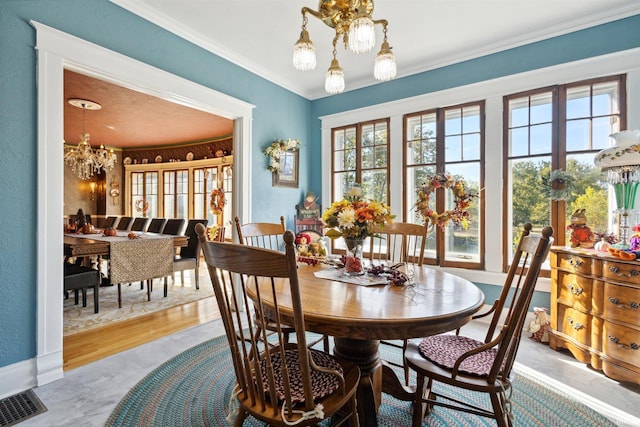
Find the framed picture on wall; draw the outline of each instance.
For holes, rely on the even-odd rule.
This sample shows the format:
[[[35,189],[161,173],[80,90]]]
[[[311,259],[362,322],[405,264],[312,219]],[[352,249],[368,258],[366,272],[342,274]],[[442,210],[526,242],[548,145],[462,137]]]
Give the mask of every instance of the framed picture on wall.
[[[283,187],[298,188],[299,184],[299,150],[289,150],[283,152],[281,156],[280,161],[282,167],[280,173],[273,173],[272,185],[276,187]]]

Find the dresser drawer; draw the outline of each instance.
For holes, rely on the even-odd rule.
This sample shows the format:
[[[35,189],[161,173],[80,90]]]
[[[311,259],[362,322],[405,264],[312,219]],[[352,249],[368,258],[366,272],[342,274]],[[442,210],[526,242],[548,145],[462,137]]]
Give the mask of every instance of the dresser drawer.
[[[603,262],[603,274],[606,279],[612,280],[618,282],[623,282],[638,285],[640,285],[640,263],[625,263],[607,260]]]
[[[603,329],[603,350],[606,355],[637,367],[640,367],[640,331],[611,323],[605,321]]]
[[[588,275],[592,274],[592,263],[595,261],[588,257],[576,254],[562,253],[557,253],[557,263],[559,268],[571,271]]]
[[[561,271],[558,271],[557,288],[557,298],[564,304],[583,311],[591,311],[592,286],[592,279],[574,274]]]
[[[580,343],[588,346],[590,344],[591,326],[591,317],[588,315],[558,303],[558,311],[557,330],[571,337]]]
[[[640,289],[636,288],[608,283],[604,287],[603,317],[607,320],[618,321],[636,325],[640,325]]]

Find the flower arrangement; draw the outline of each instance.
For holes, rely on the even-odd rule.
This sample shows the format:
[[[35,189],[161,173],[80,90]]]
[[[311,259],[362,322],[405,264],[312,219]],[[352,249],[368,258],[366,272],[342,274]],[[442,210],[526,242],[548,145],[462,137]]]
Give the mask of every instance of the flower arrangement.
[[[450,176],[445,174],[438,174],[428,177],[426,183],[417,189],[417,199],[414,205],[417,211],[423,218],[425,222],[444,228],[450,221],[466,230],[469,224],[469,214],[468,209],[472,199],[478,195],[469,193],[465,190],[465,183],[463,179],[454,179]],[[441,212],[437,212],[430,208],[429,204],[431,196],[436,190],[441,188],[451,190],[454,197],[454,208],[450,210],[445,210]]]
[[[390,206],[374,200],[364,200],[361,188],[355,187],[345,193],[343,199],[332,203],[330,207],[323,213],[322,219],[326,226],[331,228],[324,234],[333,239],[340,237],[355,239],[363,239],[373,234],[374,225],[383,225],[392,221],[395,216],[391,214]]]
[[[215,224],[207,228],[207,236],[209,241],[217,241],[218,239],[219,230],[219,226]]]
[[[273,173],[280,173],[282,169],[280,161],[283,152],[293,150],[298,150],[300,147],[300,141],[297,139],[287,139],[285,140],[275,140],[272,144],[265,148],[264,154],[270,158],[268,169]]]

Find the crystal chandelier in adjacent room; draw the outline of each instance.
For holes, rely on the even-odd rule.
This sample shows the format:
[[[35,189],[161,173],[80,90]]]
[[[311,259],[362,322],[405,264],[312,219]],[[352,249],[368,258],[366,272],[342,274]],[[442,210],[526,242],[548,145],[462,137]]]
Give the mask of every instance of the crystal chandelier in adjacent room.
[[[319,19],[329,26],[335,29],[335,35],[333,41],[333,60],[326,74],[325,89],[329,94],[343,93],[345,86],[344,73],[338,62],[336,47],[338,40],[342,37],[344,46],[355,53],[362,53],[370,51],[375,44],[375,24],[382,25],[384,38],[374,63],[374,77],[381,81],[388,81],[396,77],[396,62],[387,39],[387,29],[388,23],[385,19],[373,20],[371,16],[374,8],[374,0],[349,0],[345,1],[327,0],[319,0],[318,11],[305,7],[300,10],[303,16],[302,30],[299,39],[294,46],[293,64],[296,69],[302,71],[314,70],[316,63],[315,47],[310,39],[306,26],[308,22],[307,13]]]
[[[107,150],[102,143],[98,149],[93,149],[89,143],[90,135],[86,131],[86,110],[101,110],[101,105],[95,102],[83,99],[72,98],[68,100],[68,104],[83,109],[83,130],[80,136],[80,141],[76,147],[65,147],[64,161],[81,180],[89,180],[94,174],[98,174],[103,170],[112,170],[117,160],[117,157],[113,150]]]

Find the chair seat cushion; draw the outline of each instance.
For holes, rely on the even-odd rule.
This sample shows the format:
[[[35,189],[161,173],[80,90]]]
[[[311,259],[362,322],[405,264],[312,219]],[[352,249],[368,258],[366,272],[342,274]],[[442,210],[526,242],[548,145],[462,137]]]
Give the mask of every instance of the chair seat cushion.
[[[419,352],[423,357],[440,366],[445,368],[452,369],[458,358],[466,352],[483,345],[484,343],[468,337],[453,335],[437,335],[424,338],[419,345]],[[461,364],[459,368],[459,372],[479,376],[488,376],[490,370],[497,354],[497,350],[492,348],[466,358]]]
[[[304,402],[304,393],[301,379],[298,352],[299,351],[291,349],[285,351],[291,391],[291,397],[293,402]],[[311,370],[312,389],[314,400],[322,399],[339,389],[339,382],[336,376],[313,370]],[[317,366],[335,370],[343,374],[342,366],[330,355],[321,351],[311,350],[311,357]],[[272,360],[275,376],[277,399],[284,400],[285,396],[285,392],[282,375],[282,359],[280,353],[273,353]],[[266,372],[266,359],[262,358],[261,362],[262,380],[265,385],[265,392],[269,392],[266,384],[268,384]]]

